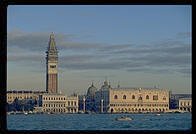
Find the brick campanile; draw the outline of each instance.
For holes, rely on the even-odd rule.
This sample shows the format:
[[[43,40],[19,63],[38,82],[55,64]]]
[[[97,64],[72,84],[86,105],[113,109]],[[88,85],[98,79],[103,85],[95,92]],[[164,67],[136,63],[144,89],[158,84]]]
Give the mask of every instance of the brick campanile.
[[[58,69],[57,71],[58,67],[58,53],[55,42],[54,34],[53,32],[50,36],[48,48],[46,52],[47,56],[46,57],[46,91],[49,93],[58,93]]]

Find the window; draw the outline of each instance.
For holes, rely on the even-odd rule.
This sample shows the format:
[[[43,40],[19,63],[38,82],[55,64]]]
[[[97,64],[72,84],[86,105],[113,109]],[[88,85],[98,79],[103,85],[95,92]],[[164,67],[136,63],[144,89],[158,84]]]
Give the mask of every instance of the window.
[[[118,99],[118,96],[116,95],[115,94],[114,99]]]
[[[135,97],[136,96],[132,95],[132,99],[135,99]]]
[[[158,100],[158,95],[154,95],[153,98],[153,100]]]
[[[149,99],[149,97],[150,96],[146,95],[146,99]]]
[[[56,65],[50,65],[50,68],[56,68]]]
[[[124,94],[123,99],[126,99],[126,95],[125,96]]]
[[[166,100],[166,97],[163,97],[163,100]]]
[[[142,100],[142,99],[141,95],[138,100]]]

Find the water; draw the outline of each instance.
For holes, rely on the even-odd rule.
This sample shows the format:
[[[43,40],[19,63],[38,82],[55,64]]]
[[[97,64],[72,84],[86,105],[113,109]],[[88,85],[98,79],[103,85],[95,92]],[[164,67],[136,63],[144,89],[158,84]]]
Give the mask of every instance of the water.
[[[192,114],[190,113],[170,113],[166,114],[162,114],[159,116],[155,114],[31,114],[25,115],[21,114],[15,115],[8,115],[7,118],[7,124],[8,130],[187,130],[192,129]],[[130,116],[133,120],[131,121],[116,121],[115,118],[123,116],[123,115]]]

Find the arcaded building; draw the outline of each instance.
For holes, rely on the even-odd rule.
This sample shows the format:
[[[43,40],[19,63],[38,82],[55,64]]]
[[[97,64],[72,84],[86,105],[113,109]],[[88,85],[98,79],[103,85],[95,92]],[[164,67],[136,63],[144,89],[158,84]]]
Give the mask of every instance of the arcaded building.
[[[21,91],[14,90],[10,91],[7,91],[7,103],[11,104],[11,102],[12,104],[17,97],[18,100],[33,99],[37,101],[39,99],[39,95],[46,93],[45,91],[29,91],[25,90]]]
[[[100,90],[97,91],[95,97],[95,104],[96,110],[97,112],[118,113],[136,113],[140,112],[144,113],[151,112],[165,112],[169,110],[169,95],[170,95],[169,91],[165,89],[153,88],[124,88],[116,87],[118,88],[113,88],[109,85],[107,81],[106,80]]]
[[[179,101],[179,110],[185,111],[188,112],[192,112],[192,98],[180,98]]]
[[[41,107],[41,111],[45,113],[78,113],[78,96],[76,95],[70,96],[66,96],[62,94],[44,94],[39,96],[39,107]]]
[[[46,91],[49,93],[58,93],[58,52],[56,46],[54,35],[53,32],[50,36],[49,42],[48,49],[46,52],[47,56],[46,57]]]
[[[164,112],[169,110],[169,93],[167,90],[154,88],[112,88],[110,89],[109,90],[109,103],[108,112],[114,113],[125,112],[129,113],[142,112]]]

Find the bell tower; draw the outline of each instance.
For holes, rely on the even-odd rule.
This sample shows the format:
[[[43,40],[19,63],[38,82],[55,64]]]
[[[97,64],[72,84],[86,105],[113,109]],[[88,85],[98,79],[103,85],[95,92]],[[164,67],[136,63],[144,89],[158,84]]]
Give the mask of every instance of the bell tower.
[[[56,46],[54,35],[54,33],[51,33],[49,41],[48,48],[46,52],[46,92],[51,93],[58,93],[58,52]]]

